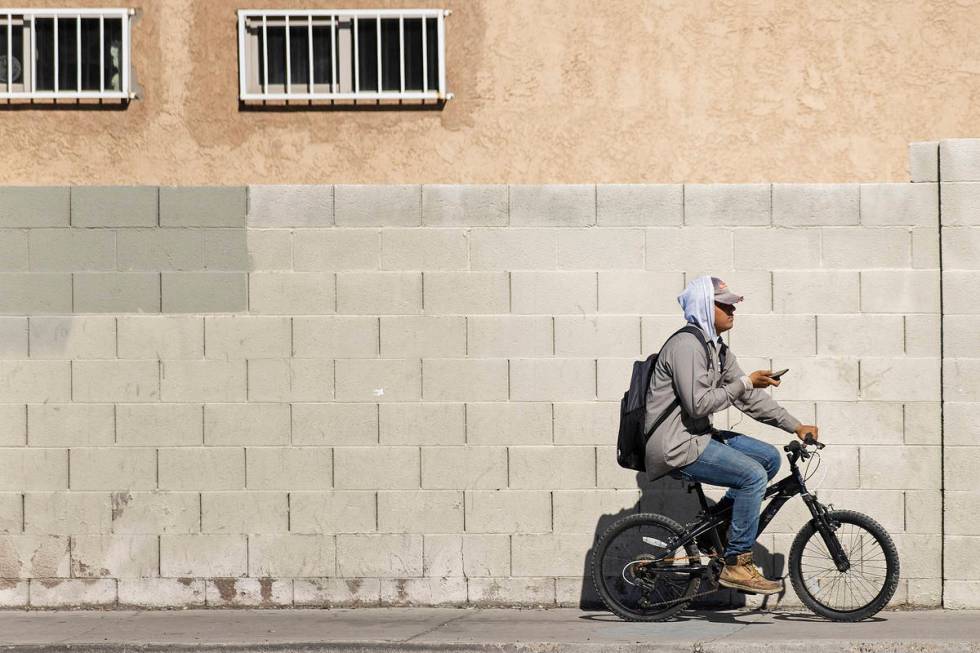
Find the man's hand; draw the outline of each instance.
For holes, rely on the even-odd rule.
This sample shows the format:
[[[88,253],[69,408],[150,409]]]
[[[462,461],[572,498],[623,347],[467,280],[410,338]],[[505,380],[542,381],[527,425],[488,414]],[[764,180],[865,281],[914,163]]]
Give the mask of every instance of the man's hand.
[[[800,440],[806,440],[807,435],[811,435],[814,440],[818,440],[818,427],[815,425],[805,425],[801,424],[795,431],[796,434]]]
[[[754,388],[765,388],[771,386],[779,386],[780,382],[779,380],[771,378],[772,370],[758,370],[748,375]]]

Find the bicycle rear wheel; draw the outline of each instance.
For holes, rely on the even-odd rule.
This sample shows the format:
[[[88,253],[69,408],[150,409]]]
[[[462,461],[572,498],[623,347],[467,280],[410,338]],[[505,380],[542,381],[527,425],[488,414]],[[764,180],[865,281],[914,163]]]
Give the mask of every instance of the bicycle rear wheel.
[[[667,543],[681,536],[684,528],[667,517],[650,513],[641,513],[628,516],[616,522],[604,532],[593,548],[592,575],[596,591],[604,603],[614,614],[627,621],[660,621],[668,618],[687,607],[699,587],[700,577],[688,571],[671,571],[671,567],[689,567],[700,563],[698,548],[693,542],[670,553],[662,562],[651,562],[654,558],[668,552]]]
[[[850,563],[850,567],[845,573],[838,570],[828,549],[813,520],[804,526],[797,535],[790,550],[789,563],[792,584],[801,601],[814,612],[831,620],[853,622],[868,618],[882,609],[895,593],[899,578],[899,556],[893,540],[881,525],[866,515],[853,511],[835,510],[827,513],[828,519],[837,526],[833,534],[841,545]]]

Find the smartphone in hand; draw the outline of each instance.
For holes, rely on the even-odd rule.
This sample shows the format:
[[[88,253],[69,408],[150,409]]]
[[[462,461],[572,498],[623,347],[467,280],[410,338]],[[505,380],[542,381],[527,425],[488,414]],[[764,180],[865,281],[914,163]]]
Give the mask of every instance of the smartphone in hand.
[[[775,372],[769,375],[771,379],[778,380],[780,380],[780,377],[784,374],[789,370],[789,368],[785,368],[783,369]]]

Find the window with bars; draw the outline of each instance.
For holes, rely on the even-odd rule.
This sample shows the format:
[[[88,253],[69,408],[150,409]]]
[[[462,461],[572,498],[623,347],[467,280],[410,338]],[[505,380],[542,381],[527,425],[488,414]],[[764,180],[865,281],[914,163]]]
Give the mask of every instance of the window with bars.
[[[130,30],[133,11],[129,9],[0,9],[0,99],[110,99],[127,100],[131,98],[130,77]]]
[[[446,92],[444,22],[449,11],[436,9],[408,10],[350,10],[332,9],[299,11],[239,11],[240,98],[244,101],[280,100],[449,100],[453,94]]]

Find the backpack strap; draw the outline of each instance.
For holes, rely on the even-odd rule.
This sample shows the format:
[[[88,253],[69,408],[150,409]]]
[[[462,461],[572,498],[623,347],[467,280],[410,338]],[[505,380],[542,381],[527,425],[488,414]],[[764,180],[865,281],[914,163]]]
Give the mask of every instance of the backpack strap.
[[[707,342],[704,337],[702,331],[694,325],[688,324],[670,336],[665,343],[675,336],[682,333],[690,333],[694,335],[702,345],[705,351],[709,368],[713,368],[713,362]],[[645,432],[645,440],[649,439],[654,431],[659,427],[676,406],[680,404],[679,399],[675,394],[673,401],[664,410],[648,431]],[[721,354],[721,364],[723,370],[724,368],[724,357],[727,347],[722,343]]]

